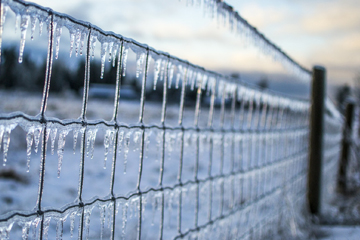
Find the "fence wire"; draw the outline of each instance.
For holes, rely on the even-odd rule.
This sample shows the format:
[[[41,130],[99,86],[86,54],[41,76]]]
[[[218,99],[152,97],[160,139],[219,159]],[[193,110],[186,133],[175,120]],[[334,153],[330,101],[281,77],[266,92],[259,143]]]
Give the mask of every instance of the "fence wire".
[[[39,114],[31,116],[18,111],[0,114],[0,141],[2,141],[3,173],[13,173],[11,169],[29,171],[37,181],[36,187],[28,186],[16,201],[30,202],[31,197],[36,200],[35,208],[23,209],[7,201],[0,216],[0,239],[18,238],[29,239],[65,238],[92,239],[106,238],[122,239],[260,239],[284,235],[294,237],[307,233],[302,230],[302,215],[306,210],[306,191],[309,127],[309,102],[255,89],[233,80],[113,33],[105,32],[92,25],[35,5],[16,0],[2,1],[0,32],[3,30],[6,12],[10,9],[19,17],[22,34],[30,25],[33,32],[37,23],[46,25],[48,30],[48,51],[44,87]],[[70,50],[85,54],[84,84],[81,117],[63,120],[46,116],[50,89],[53,59],[58,53],[62,28],[68,28],[70,35]],[[106,52],[116,67],[116,82],[112,120],[106,121],[101,119],[87,120],[90,79],[90,67],[96,42],[101,42],[101,68],[103,74]],[[121,80],[132,71],[141,81],[141,94],[138,104],[138,121],[126,121],[128,112],[121,112]],[[335,168],[339,142],[339,127],[341,123],[332,105],[328,105],[325,167],[327,175]],[[146,100],[148,84],[155,89],[158,85],[162,81],[162,102],[155,107],[162,110],[156,117],[158,124],[148,124],[146,106],[153,106]],[[167,101],[170,97],[170,88],[181,92],[178,106],[170,106]],[[136,70],[126,68],[127,57],[132,51],[136,56]],[[26,148],[11,148],[10,139],[26,143]],[[175,115],[176,122],[171,124],[167,120],[170,113]],[[74,155],[69,147],[65,149],[65,143],[72,140]],[[189,91],[196,96],[193,102],[187,99]],[[20,51],[20,57],[25,43],[23,34]],[[205,105],[204,95],[208,96],[210,103]],[[75,192],[67,188],[67,184],[75,187]],[[22,166],[17,158],[26,159]],[[5,186],[12,185],[6,181]]]

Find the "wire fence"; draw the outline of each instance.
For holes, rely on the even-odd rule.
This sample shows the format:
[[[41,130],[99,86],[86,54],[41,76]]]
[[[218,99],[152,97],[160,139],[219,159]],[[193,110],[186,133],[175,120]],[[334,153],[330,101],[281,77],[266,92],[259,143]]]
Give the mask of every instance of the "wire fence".
[[[0,141],[2,141],[3,173],[12,173],[11,168],[27,170],[36,183],[35,187],[27,186],[18,198],[30,202],[31,195],[36,200],[30,208],[24,210],[7,200],[0,216],[0,239],[16,238],[31,239],[65,238],[92,239],[258,239],[281,236],[295,237],[308,234],[303,230],[307,188],[309,123],[309,101],[287,97],[270,91],[259,90],[217,73],[210,71],[116,34],[103,31],[92,25],[35,5],[16,0],[2,1],[0,31],[2,36],[6,13],[11,9],[20,23],[21,37],[19,63],[22,59],[27,29],[30,25],[32,36],[38,22],[40,30],[44,23],[48,30],[48,51],[44,87],[39,114],[30,115],[14,111],[0,115]],[[83,95],[80,118],[61,119],[47,116],[53,61],[59,57],[59,44],[63,27],[70,32],[70,55],[74,49],[76,55],[84,55],[85,59]],[[105,121],[101,116],[93,120],[88,119],[88,113],[91,77],[90,68],[95,50],[96,42],[100,42],[101,75],[103,76],[107,53],[116,71],[114,102],[111,120]],[[326,126],[325,175],[330,179],[334,179],[340,147],[342,119],[332,103],[327,102]],[[125,111],[121,111],[122,78],[132,73],[141,81],[141,94],[136,108],[137,122],[126,117],[133,111],[133,104]],[[147,100],[148,86],[152,89],[159,87],[159,81],[162,86],[162,103],[155,106]],[[11,149],[10,139],[22,139],[26,146],[19,151]],[[179,104],[174,107],[167,102],[174,90],[179,92]],[[155,116],[150,114],[153,108],[161,110]],[[135,63],[133,69],[127,59],[132,57]],[[194,94],[194,100],[189,100],[189,94]],[[21,165],[17,158],[26,159]],[[72,140],[72,146],[64,145]],[[154,118],[156,124],[149,124]],[[37,156],[40,160],[33,162]]]

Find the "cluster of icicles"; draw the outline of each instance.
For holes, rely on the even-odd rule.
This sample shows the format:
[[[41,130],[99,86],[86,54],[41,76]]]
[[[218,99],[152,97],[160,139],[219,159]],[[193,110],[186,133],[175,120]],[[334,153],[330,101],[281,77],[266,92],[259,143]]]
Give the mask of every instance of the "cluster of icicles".
[[[185,0],[187,5],[198,6],[202,6],[204,10],[204,14],[212,18],[216,18],[219,24],[223,24],[224,27],[228,27],[231,31],[240,36],[245,40],[247,44],[252,44],[263,54],[271,57],[274,61],[279,62],[283,65],[283,67],[300,78],[302,80],[308,82],[311,80],[311,75],[310,71],[306,70],[285,54],[282,50],[269,40],[255,28],[249,24],[246,20],[242,18],[236,10],[235,10],[223,0]]]

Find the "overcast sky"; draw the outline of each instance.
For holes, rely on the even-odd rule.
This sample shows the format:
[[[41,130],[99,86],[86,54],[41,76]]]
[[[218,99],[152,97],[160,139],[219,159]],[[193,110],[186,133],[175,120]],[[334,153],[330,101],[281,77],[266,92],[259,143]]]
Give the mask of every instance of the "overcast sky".
[[[103,0],[99,1],[89,0],[64,0],[60,1],[32,0],[43,6],[50,7],[56,11],[66,13],[78,19],[90,22],[105,30],[113,31],[174,55],[212,70],[247,71],[260,71],[268,73],[284,71],[280,65],[265,57],[239,37],[231,34],[227,28],[219,27],[216,21],[204,16],[202,9],[197,7],[186,7],[186,0]],[[360,70],[360,0],[272,0],[255,0],[251,1],[239,0],[225,0],[231,5],[250,23],[302,65],[309,69],[315,64],[321,64],[327,68],[329,80],[334,83],[352,82],[355,76]]]

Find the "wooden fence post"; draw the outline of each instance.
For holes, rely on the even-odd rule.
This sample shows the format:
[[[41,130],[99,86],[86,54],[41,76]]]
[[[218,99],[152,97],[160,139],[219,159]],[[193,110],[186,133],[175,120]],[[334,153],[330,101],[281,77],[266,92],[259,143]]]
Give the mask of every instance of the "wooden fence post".
[[[324,122],[325,105],[326,93],[326,71],[324,67],[318,66],[314,66],[312,74],[312,85],[311,102],[310,125],[309,165],[308,182],[308,199],[309,209],[312,214],[319,214],[321,207],[321,181],[322,173],[323,151]]]
[[[347,175],[347,168],[350,156],[351,138],[351,134],[353,126],[353,121],[355,105],[353,101],[349,101],[347,104],[345,114],[345,119],[343,133],[342,145],[342,149],[339,168],[337,185],[337,189],[340,193],[345,194],[346,194],[348,190],[347,181],[346,183]]]

